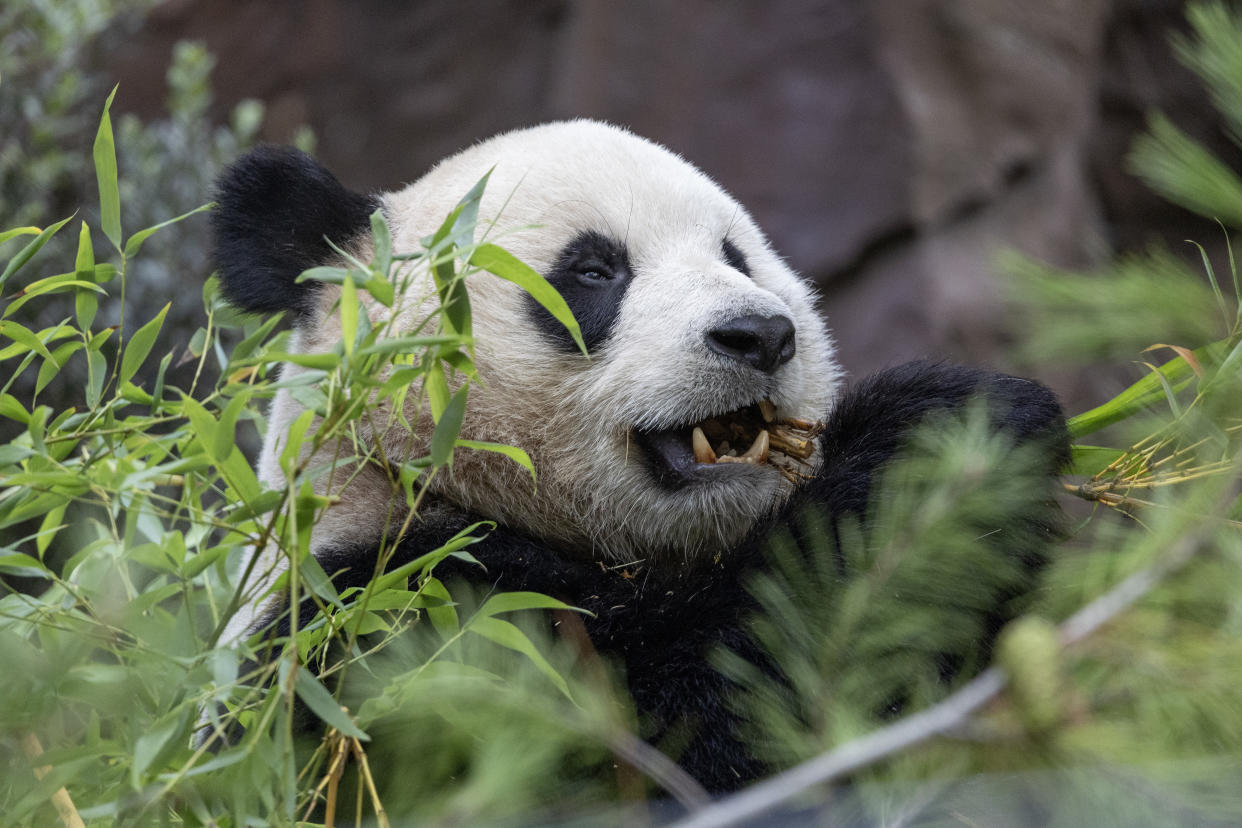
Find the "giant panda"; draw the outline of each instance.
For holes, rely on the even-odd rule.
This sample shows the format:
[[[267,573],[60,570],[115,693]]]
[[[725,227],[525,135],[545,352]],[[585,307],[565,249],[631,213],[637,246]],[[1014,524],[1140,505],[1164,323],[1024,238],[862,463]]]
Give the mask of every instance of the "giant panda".
[[[768,771],[738,738],[730,683],[712,667],[708,654],[722,646],[759,659],[746,622],[755,609],[747,578],[764,567],[766,540],[812,509],[831,535],[842,520],[867,520],[872,483],[915,428],[932,413],[961,411],[974,397],[987,399],[993,429],[1040,446],[1042,460],[1026,472],[1050,485],[1069,451],[1061,409],[1051,391],[1031,380],[938,362],[902,364],[847,385],[811,287],[780,259],[744,207],[685,159],[620,127],[578,119],[508,132],[452,155],[405,188],[375,195],[351,192],[311,158],[293,149],[263,147],[240,159],[220,177],[213,221],[216,262],[225,296],[241,310],[290,316],[294,351],[330,350],[340,337],[337,286],[296,279],[307,268],[370,255],[370,214],[382,209],[397,251],[414,250],[489,169],[477,225],[548,279],[574,311],[588,354],[582,354],[562,325],[512,283],[481,273],[469,277],[479,385],[472,393],[461,436],[522,447],[534,462],[538,484],[507,458],[488,452],[458,451],[450,472],[438,476],[391,565],[415,558],[481,518],[497,527],[470,550],[482,567],[448,559],[436,572],[498,589],[540,591],[592,612],[583,620],[594,649],[620,666],[650,739],[680,727],[690,734],[676,760],[710,791],[733,790]],[[405,516],[382,468],[354,468],[312,536],[312,552],[341,588],[360,585],[372,574],[381,537]],[[995,554],[1019,557],[1032,572],[1059,529],[1050,495],[994,529]],[[285,485],[277,460],[289,425],[303,410],[286,389],[272,403],[258,472],[273,487]],[[777,423],[810,424],[813,435],[793,474],[768,433]],[[233,638],[255,629],[280,608],[269,602],[245,605],[229,624]],[[389,454],[425,450],[428,434],[380,435]],[[427,310],[417,299],[435,290],[412,287],[400,322],[413,325]],[[809,555],[836,541],[794,533]],[[281,567],[275,558],[261,561],[262,588]],[[746,437],[737,447],[720,444],[728,430]]]

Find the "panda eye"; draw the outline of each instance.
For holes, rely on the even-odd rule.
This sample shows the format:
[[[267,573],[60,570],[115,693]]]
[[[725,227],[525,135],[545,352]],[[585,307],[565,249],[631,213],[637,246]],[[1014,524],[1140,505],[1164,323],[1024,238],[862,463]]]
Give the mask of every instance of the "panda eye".
[[[597,283],[609,281],[613,279],[613,273],[605,266],[592,263],[577,268],[577,274],[580,279],[587,283]]]
[[[722,244],[722,252],[724,260],[729,266],[746,276],[751,278],[751,273],[745,258],[739,249],[729,240],[725,239]]]

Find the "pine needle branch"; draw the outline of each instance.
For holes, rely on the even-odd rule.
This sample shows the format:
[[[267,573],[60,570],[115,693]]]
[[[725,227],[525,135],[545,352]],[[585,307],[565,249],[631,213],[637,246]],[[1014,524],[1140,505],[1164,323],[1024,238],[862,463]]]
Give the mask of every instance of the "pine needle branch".
[[[715,828],[741,823],[766,812],[817,785],[823,785],[941,735],[950,733],[968,724],[975,713],[998,697],[1008,685],[1007,675],[999,667],[990,667],[950,696],[924,710],[830,750],[773,777],[692,813],[673,828]],[[1154,564],[1131,575],[1066,619],[1057,627],[1063,647],[1082,641],[1121,614],[1171,575],[1191,561],[1209,539],[1219,524],[1216,520],[1198,523],[1194,530],[1180,537],[1166,555]],[[1237,474],[1212,513],[1218,514],[1237,498]]]

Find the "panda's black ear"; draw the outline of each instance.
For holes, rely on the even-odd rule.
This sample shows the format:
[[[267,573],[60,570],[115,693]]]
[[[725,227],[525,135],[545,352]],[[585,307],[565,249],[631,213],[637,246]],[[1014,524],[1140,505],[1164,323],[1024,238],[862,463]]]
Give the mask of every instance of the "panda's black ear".
[[[347,190],[328,170],[302,151],[289,147],[259,147],[236,161],[218,179],[216,191],[217,206],[213,212],[214,256],[226,298],[240,309],[256,312],[292,311],[300,314],[310,311],[316,282],[296,283],[296,277],[306,269],[332,261],[336,256],[327,239],[342,247],[369,230],[369,217],[379,206],[379,199]]]

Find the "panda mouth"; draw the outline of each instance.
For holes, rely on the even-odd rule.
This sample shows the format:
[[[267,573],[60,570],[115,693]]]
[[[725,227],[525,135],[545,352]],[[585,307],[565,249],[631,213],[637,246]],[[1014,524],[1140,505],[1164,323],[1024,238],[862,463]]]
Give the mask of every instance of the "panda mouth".
[[[823,429],[822,423],[792,417],[778,418],[776,406],[766,399],[758,403],[692,423],[668,429],[646,431],[634,428],[633,434],[639,444],[657,463],[657,475],[662,482],[683,483],[721,473],[735,473],[747,467],[770,466],[794,484],[811,476],[811,460],[815,452],[816,438]]]

